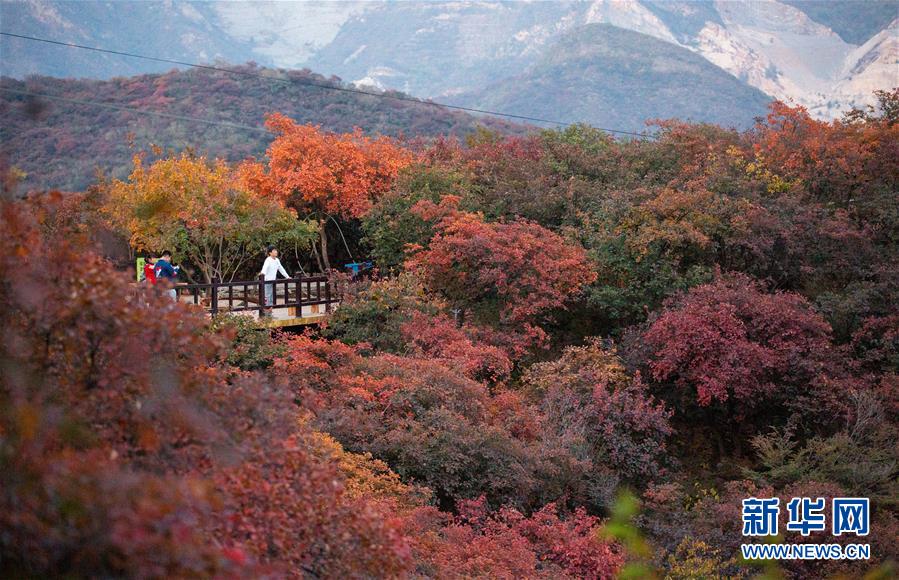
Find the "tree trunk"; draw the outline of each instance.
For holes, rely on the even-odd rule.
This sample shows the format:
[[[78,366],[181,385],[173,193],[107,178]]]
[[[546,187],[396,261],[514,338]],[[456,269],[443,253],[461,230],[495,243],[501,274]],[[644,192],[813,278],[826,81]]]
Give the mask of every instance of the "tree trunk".
[[[328,256],[328,247],[326,229],[326,219],[319,219],[320,233],[321,253],[325,271],[325,273],[329,272],[331,268]]]
[[[719,429],[715,428],[712,428],[712,435],[713,439],[716,444],[717,453],[718,457],[717,458],[716,464],[721,462],[725,459],[726,455],[726,451],[724,441]]]
[[[320,272],[324,272],[324,267],[321,260],[321,256],[318,247],[317,243],[312,239],[312,246],[311,255],[315,258]]]

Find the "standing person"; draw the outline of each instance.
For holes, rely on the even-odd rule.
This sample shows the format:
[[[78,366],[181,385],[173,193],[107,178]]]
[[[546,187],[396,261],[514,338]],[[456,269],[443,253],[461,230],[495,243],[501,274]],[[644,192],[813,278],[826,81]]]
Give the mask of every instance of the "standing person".
[[[156,261],[154,267],[154,278],[156,281],[163,280],[167,280],[172,284],[176,283],[179,267],[173,267],[171,263],[172,256],[170,251],[166,250],[161,255]],[[177,301],[177,294],[176,289],[172,288],[166,291],[174,301]]]
[[[156,284],[155,265],[156,259],[152,256],[147,256],[144,262],[143,269],[143,280],[147,285],[152,286]]]
[[[273,246],[267,246],[267,256],[261,269],[260,274],[264,276],[265,284],[265,306],[270,307],[273,305],[274,284],[270,284],[267,282],[276,280],[279,271],[285,279],[290,277],[282,265],[278,257],[278,250]]]

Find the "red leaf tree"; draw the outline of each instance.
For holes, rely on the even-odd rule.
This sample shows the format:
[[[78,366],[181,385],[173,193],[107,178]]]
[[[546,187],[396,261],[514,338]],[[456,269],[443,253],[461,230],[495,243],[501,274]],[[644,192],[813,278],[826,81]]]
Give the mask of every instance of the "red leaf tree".
[[[819,374],[823,360],[834,350],[830,342],[830,327],[805,299],[794,293],[765,293],[758,283],[745,276],[735,275],[693,289],[666,309],[651,325],[643,337],[653,348],[654,355],[650,363],[653,379],[673,382],[678,388],[689,390],[698,405],[704,406],[734,398],[741,404],[756,405],[775,397],[780,386],[786,383],[798,386]]]
[[[656,388],[680,410],[682,419],[697,411],[707,416],[722,452],[721,430],[730,432],[739,450],[741,434],[785,421],[787,415],[794,412],[818,421],[834,423],[849,412],[846,395],[854,388],[867,388],[866,382],[852,377],[850,362],[843,349],[832,344],[830,327],[802,296],[787,292],[767,293],[760,283],[744,275],[731,275],[694,288],[679,298],[672,300],[641,337],[649,353],[648,365]]]
[[[563,520],[554,504],[549,504],[529,517],[512,508],[505,508],[489,514],[484,498],[461,502],[459,516],[427,535],[421,535],[419,546],[424,566],[431,568],[435,577],[548,578],[614,579],[624,563],[624,554],[619,546],[600,539],[600,521],[579,510]]]
[[[478,213],[448,212],[443,208],[446,216],[438,225],[438,232],[426,248],[414,253],[407,263],[431,289],[441,293],[458,307],[472,310],[480,319],[542,340],[546,335],[537,325],[546,320],[552,310],[565,308],[566,302],[597,278],[582,247],[565,241],[561,236],[533,222],[523,221],[487,223]],[[431,216],[437,207],[423,201],[417,211]]]
[[[588,462],[579,461],[553,437],[543,438],[538,410],[509,392],[493,398],[487,387],[455,371],[462,366],[455,360],[443,361],[385,355],[364,357],[354,349],[340,343],[300,336],[289,339],[286,355],[276,362],[276,368],[295,390],[296,398],[315,414],[315,424],[330,433],[351,452],[368,452],[387,463],[405,480],[422,483],[434,491],[442,507],[451,508],[458,499],[472,499],[484,494],[494,507],[506,504],[536,507],[566,496],[574,501],[586,496]]]
[[[632,377],[626,370],[615,350],[603,347],[601,341],[593,340],[583,347],[568,347],[558,360],[534,364],[523,375],[523,383],[534,398],[538,399],[545,418],[546,429],[555,430],[563,440],[571,442],[574,453],[592,462],[595,467],[610,470],[618,477],[634,482],[644,482],[662,474],[668,436],[673,432],[669,424],[671,412],[649,394],[639,375]]]

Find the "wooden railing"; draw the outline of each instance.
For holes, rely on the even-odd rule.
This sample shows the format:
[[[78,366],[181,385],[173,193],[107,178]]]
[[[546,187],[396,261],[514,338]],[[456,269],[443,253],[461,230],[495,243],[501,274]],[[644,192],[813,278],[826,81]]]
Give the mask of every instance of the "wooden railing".
[[[286,308],[295,309],[297,317],[302,317],[302,307],[324,306],[325,314],[329,313],[340,301],[341,290],[326,276],[302,276],[293,278],[265,281],[261,275],[259,280],[223,282],[214,279],[211,283],[189,284],[180,284],[175,287],[180,297],[189,296],[193,304],[206,308],[212,315],[227,312],[258,311],[260,315],[264,315],[266,310]],[[272,287],[272,304],[265,305],[265,286]]]

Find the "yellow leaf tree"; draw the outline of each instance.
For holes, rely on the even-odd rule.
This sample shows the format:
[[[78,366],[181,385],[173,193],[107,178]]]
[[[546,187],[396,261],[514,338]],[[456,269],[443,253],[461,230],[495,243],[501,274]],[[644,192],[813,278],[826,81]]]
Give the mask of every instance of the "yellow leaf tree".
[[[276,199],[257,195],[244,187],[236,172],[225,161],[213,160],[186,154],[161,159],[147,166],[141,155],[135,156],[133,169],[127,180],[113,180],[108,184],[104,211],[114,226],[128,235],[132,246],[139,250],[154,251],[169,249],[179,258],[195,265],[207,283],[213,279],[231,280],[253,256],[260,256],[266,243],[285,242],[307,246],[317,234],[316,224],[306,221],[297,221],[294,210],[283,207]]]

